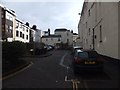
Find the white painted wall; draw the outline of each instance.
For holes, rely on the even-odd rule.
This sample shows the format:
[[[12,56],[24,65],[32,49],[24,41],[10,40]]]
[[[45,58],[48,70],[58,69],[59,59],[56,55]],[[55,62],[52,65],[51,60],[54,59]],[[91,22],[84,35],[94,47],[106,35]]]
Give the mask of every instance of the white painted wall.
[[[20,41],[26,43],[28,43],[30,39],[29,36],[30,38],[29,34],[30,36],[30,27],[26,26],[24,23],[16,21],[16,25],[17,29],[16,27],[15,34],[15,41]],[[22,37],[20,37],[20,33],[21,31],[23,35],[24,33],[24,38]],[[17,37],[16,35],[16,31],[19,31],[19,35]],[[17,24],[17,22],[19,24],[17,28]],[[28,38],[27,40],[27,36],[28,34]]]
[[[61,42],[66,43],[67,43],[67,38],[69,41],[69,45],[72,45],[73,43],[73,33],[72,33],[69,31],[56,31],[55,34],[57,35],[61,35]]]
[[[62,39],[61,41],[61,37],[51,37],[49,38],[42,38],[42,42],[46,44],[46,45],[50,45],[55,46],[57,42],[58,43],[61,43]],[[60,39],[60,41],[57,40]],[[46,39],[47,39],[47,40],[46,41]]]
[[[119,50],[118,47],[119,48],[118,44],[120,41],[118,41],[118,37],[120,33],[117,31],[119,31],[118,26],[119,25],[118,20],[118,3],[116,2],[95,2],[93,5],[93,2],[89,2],[91,3],[87,3],[86,8],[84,12],[84,14],[85,15],[81,16],[81,21],[80,21],[78,30],[80,30],[80,40],[82,41],[83,45],[84,48],[87,49],[93,48],[93,41],[92,43],[93,35],[93,30],[92,30],[94,27],[96,37],[95,40],[95,50],[104,55],[105,55],[115,58],[119,58],[119,52],[118,54]],[[100,42],[100,24],[102,27],[102,42]],[[90,10],[90,17],[88,14],[88,10]],[[87,26],[86,24],[87,21]],[[90,27],[90,31],[89,29]]]
[[[41,42],[41,30],[37,30],[36,32],[35,30],[35,42]]]

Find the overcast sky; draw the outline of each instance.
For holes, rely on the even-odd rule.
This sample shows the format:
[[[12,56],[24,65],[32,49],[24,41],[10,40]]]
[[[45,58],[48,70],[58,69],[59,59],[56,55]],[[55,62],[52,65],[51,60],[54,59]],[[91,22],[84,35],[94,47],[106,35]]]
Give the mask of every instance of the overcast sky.
[[[29,1],[24,2],[23,0],[18,2],[18,1],[16,2],[13,0],[12,1],[8,0],[2,0],[2,2],[1,3],[10,9],[14,10],[16,13],[18,19],[23,20],[30,23],[30,26],[35,25],[37,25],[37,28],[43,31],[46,31],[49,27],[51,31],[51,33],[54,33],[54,30],[57,28],[66,28],[70,30],[73,30],[74,33],[78,33],[78,28],[77,30],[79,19],[80,19],[80,15],[77,14],[80,13],[82,9],[83,3],[84,0],[80,0],[79,2],[75,0],[74,0],[70,2],[63,0],[65,1],[43,1],[45,2],[39,1],[40,2],[33,0],[35,1],[31,1],[27,2]],[[8,2],[9,1],[11,2]]]

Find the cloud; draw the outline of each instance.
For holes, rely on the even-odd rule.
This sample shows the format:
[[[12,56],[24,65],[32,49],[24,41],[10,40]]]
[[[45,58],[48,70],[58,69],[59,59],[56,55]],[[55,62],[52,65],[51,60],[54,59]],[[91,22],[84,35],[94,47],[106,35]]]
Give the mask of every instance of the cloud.
[[[81,2],[81,0],[0,0],[3,2]]]
[[[30,25],[34,25],[33,24],[37,25],[39,29],[44,30],[48,30],[46,29],[51,28],[52,32],[53,33],[56,28],[61,27],[65,27],[69,29],[73,29],[76,33],[77,31],[77,27],[79,19],[80,16],[77,14],[81,12],[81,10],[83,2],[78,3],[76,2],[73,3],[69,2],[38,2],[40,3],[36,2],[5,2],[4,5],[5,5],[9,8],[15,10],[16,13],[18,18],[25,21],[30,23]]]

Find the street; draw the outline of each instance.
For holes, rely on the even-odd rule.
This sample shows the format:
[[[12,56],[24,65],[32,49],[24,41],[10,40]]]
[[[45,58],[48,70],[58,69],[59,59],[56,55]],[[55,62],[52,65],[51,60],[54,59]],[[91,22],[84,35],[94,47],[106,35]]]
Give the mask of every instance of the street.
[[[49,52],[53,54],[51,56],[39,58],[26,58],[29,62],[29,59],[32,63],[32,65],[23,71],[10,78],[3,80],[2,85],[3,85],[3,90],[4,90],[4,88],[70,88],[73,90],[81,88],[86,88],[84,89],[88,90],[91,88],[118,88],[119,86],[119,68],[118,66],[107,61],[104,62],[104,69],[103,73],[96,73],[92,74],[90,73],[84,74],[74,75],[71,63],[72,59],[71,52],[67,50],[54,50]]]

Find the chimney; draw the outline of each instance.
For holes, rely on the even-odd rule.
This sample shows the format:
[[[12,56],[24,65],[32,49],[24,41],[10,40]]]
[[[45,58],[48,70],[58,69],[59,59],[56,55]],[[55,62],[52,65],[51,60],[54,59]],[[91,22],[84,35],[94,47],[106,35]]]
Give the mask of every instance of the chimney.
[[[50,37],[50,29],[48,27],[48,34]]]

